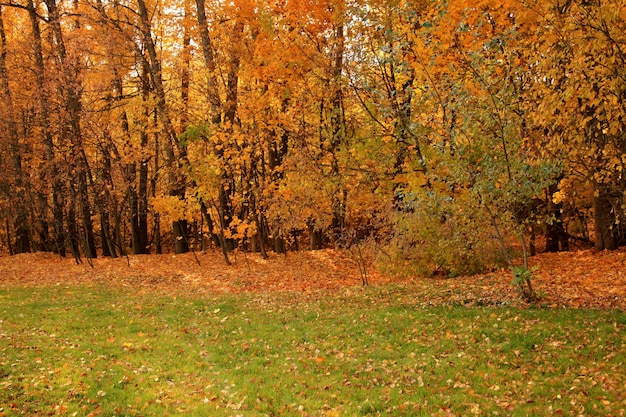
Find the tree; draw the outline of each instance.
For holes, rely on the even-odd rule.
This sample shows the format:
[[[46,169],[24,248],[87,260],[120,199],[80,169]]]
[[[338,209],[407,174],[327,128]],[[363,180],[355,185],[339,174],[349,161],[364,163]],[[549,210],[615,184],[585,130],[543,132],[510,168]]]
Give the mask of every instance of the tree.
[[[10,186],[11,191],[7,197],[11,202],[11,210],[14,214],[15,242],[10,243],[11,252],[16,253],[30,252],[30,233],[28,225],[28,215],[26,199],[28,185],[22,165],[22,154],[20,148],[20,140],[12,92],[9,83],[9,76],[6,63],[8,51],[7,42],[2,11],[2,6],[0,6],[0,97],[4,118],[4,129],[7,135],[8,148],[10,152],[9,157],[11,163],[13,181]]]
[[[623,16],[624,2],[595,1],[591,2],[568,1],[531,4],[539,30],[533,43],[533,53],[537,60],[536,72],[537,80],[532,102],[536,109],[533,121],[547,132],[544,148],[553,155],[563,155],[567,162],[567,173],[592,189],[596,250],[616,249],[623,234],[621,223],[623,216],[622,202],[625,183],[622,174],[624,167],[626,106],[625,102],[626,58],[624,47],[625,20]],[[560,194],[567,197],[567,190]]]
[[[82,66],[79,57],[70,55],[66,47],[66,42],[61,23],[61,16],[55,0],[45,0],[50,24],[54,38],[53,52],[58,60],[61,79],[60,87],[63,108],[66,118],[62,123],[69,128],[61,130],[61,134],[70,144],[71,153],[70,160],[70,188],[72,195],[70,211],[73,212],[74,198],[79,202],[80,229],[83,231],[84,237],[80,237],[76,234],[72,234],[70,238],[76,246],[81,246],[86,257],[93,258],[97,257],[93,227],[92,216],[89,195],[89,176],[91,176],[89,165],[83,143],[81,120],[83,109],[81,99]],[[73,223],[75,219],[70,217],[69,221]],[[75,229],[72,224],[71,229]]]
[[[597,249],[616,248],[624,238],[624,128],[625,112],[624,3],[599,1],[445,2],[366,0],[209,1],[93,0],[3,2],[0,11],[0,55],[1,159],[7,169],[0,176],[4,226],[10,252],[49,248],[63,255],[68,248],[77,257],[116,256],[131,248],[134,253],[161,252],[167,241],[176,253],[186,252],[199,239],[219,245],[228,264],[231,249],[259,251],[299,249],[306,239],[308,248],[347,247],[367,239],[389,245],[391,257],[398,266],[413,257],[422,272],[453,275],[483,270],[499,262],[507,264],[531,298],[527,257],[521,270],[509,247],[516,235],[525,254],[529,235],[545,230],[548,250],[566,249],[574,227],[568,210],[581,212],[580,230],[594,225]],[[161,231],[161,222],[171,223],[171,231]],[[22,42],[19,34],[28,33],[30,42]]]

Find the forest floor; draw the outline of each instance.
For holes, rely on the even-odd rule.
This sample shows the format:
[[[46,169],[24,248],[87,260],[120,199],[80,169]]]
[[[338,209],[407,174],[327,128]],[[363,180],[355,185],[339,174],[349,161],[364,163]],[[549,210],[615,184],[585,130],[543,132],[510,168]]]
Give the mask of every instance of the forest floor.
[[[525,304],[510,283],[510,274],[505,269],[471,277],[418,279],[394,278],[369,267],[369,286],[364,289],[358,264],[349,252],[326,250],[270,256],[266,261],[256,254],[234,253],[229,267],[218,252],[100,258],[80,264],[45,253],[0,257],[0,417],[57,415],[74,416],[260,416],[319,417],[401,415],[411,416],[494,415],[521,416],[626,416],[625,334],[626,324],[626,250],[599,252],[588,250],[534,256],[531,263],[535,270],[534,286],[542,298],[534,305]]]
[[[328,292],[351,291],[362,285],[362,277],[354,257],[348,253],[335,250],[297,252],[284,255],[270,254],[270,259],[263,259],[257,254],[236,253],[233,257],[233,265],[227,266],[218,251],[198,253],[153,255],[132,255],[115,259],[100,258],[78,264],[71,258],[64,259],[52,254],[40,253],[0,257],[0,287],[15,286],[93,285],[119,286],[144,291],[179,292],[192,294],[239,293],[243,292],[265,294],[287,293],[295,300],[302,297],[319,297]],[[614,308],[626,310],[626,247],[616,251],[604,252],[589,250],[540,254],[531,258],[534,287],[541,298],[536,304],[542,307],[559,308]],[[368,266],[368,281],[371,286],[396,289],[393,293],[405,303],[427,306],[450,305],[494,305],[525,306],[512,284],[509,270],[503,269],[480,275],[452,278],[399,278],[386,275]]]

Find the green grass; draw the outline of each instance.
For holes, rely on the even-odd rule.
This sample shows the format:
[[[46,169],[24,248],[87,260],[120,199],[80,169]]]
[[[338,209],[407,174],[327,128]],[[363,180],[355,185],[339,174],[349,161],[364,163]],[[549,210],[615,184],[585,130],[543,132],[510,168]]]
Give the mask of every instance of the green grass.
[[[445,307],[422,308],[405,301],[411,298],[400,288],[352,290],[330,296],[298,297],[295,302],[288,296],[220,296],[205,298],[93,287],[0,289],[0,415],[153,416],[171,415],[210,416],[386,416],[475,415],[527,416],[546,415],[626,415],[626,312],[612,311]]]

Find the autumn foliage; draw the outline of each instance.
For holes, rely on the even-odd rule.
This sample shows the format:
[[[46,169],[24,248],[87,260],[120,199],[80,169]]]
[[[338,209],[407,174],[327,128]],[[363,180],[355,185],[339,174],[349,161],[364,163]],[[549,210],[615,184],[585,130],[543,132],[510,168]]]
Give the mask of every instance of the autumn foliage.
[[[11,254],[40,251],[90,258],[218,248],[226,263],[232,264],[235,248],[262,254],[329,247],[367,249],[396,269],[413,269],[425,274],[457,275],[508,265],[529,297],[533,290],[526,278],[536,239],[550,252],[594,244],[597,250],[618,248],[626,238],[624,224],[626,89],[626,4],[622,1],[438,1],[404,0],[262,1],[44,0],[0,1],[0,132],[2,247]]]

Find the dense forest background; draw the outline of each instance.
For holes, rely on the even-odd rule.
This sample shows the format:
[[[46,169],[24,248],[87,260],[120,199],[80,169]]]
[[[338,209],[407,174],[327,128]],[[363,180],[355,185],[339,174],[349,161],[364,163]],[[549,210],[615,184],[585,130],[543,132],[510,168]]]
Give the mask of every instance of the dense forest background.
[[[512,264],[511,241],[526,255],[531,254],[539,236],[548,251],[567,250],[572,242],[595,244],[597,250],[614,249],[625,242],[626,86],[626,2],[622,0],[431,1],[409,0],[198,0],[194,2],[173,0],[1,0],[0,5],[0,183],[1,246],[11,254],[40,250],[86,258],[220,248],[227,263],[234,248],[268,253],[328,246],[360,248],[373,244],[392,264],[422,272],[455,275],[483,270],[499,262]]]

